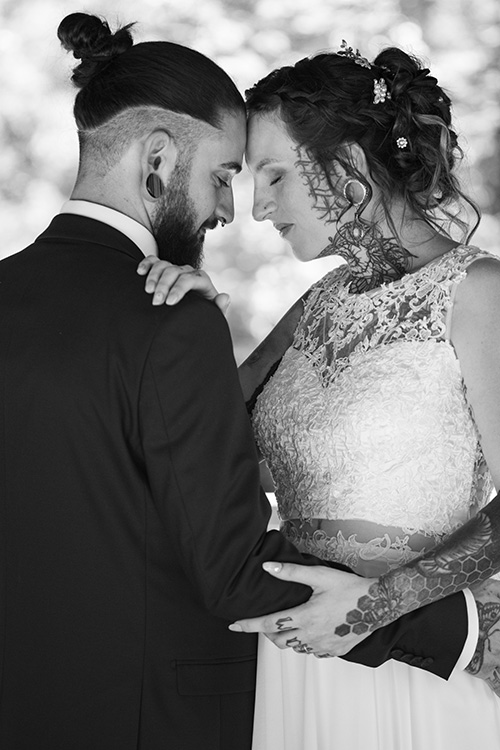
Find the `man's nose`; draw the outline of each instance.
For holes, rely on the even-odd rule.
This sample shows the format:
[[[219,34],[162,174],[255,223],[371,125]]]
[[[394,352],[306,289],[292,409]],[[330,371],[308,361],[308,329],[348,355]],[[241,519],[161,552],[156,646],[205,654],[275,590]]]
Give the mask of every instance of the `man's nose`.
[[[224,196],[220,200],[217,213],[219,217],[223,218],[226,224],[231,223],[234,219],[234,197],[232,189],[225,192]]]

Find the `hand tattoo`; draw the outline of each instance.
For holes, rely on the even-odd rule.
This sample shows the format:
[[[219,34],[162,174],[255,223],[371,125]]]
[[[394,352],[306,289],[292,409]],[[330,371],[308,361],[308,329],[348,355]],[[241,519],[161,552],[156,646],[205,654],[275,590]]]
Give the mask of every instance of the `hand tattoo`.
[[[283,631],[290,630],[294,629],[292,624],[284,625],[288,622],[292,623],[292,617],[285,617],[283,618],[279,618],[276,622],[276,627],[277,631]]]
[[[293,637],[295,638],[290,639],[285,642],[285,645],[292,648],[296,653],[304,653],[309,654],[313,652],[313,648],[307,645],[302,643],[297,637]]]
[[[489,578],[500,569],[500,492],[481,512],[434,549],[405,566],[387,573],[371,586],[367,594],[359,599],[356,608],[348,612],[344,623],[335,629],[335,633],[341,637],[351,633],[362,634],[383,626],[411,611]]]

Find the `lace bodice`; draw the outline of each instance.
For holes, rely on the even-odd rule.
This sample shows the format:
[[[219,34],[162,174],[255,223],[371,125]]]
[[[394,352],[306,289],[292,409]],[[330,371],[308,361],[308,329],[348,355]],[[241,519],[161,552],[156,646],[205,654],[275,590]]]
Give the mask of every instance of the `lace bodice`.
[[[362,560],[380,559],[388,565],[396,565],[408,559],[460,526],[487,500],[493,487],[479,446],[477,431],[466,401],[458,360],[446,334],[456,286],[465,276],[468,264],[488,254],[471,247],[459,247],[404,278],[362,294],[349,293],[347,266],[333,270],[312,288],[292,345],[258,399],[253,416],[255,435],[272,472],[284,532],[302,549],[355,566]]]

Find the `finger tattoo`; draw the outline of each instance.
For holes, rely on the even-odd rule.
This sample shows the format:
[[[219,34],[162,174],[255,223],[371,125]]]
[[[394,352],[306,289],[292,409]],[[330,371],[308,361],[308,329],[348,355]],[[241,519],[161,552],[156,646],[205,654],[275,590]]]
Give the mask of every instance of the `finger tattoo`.
[[[288,622],[292,623],[292,617],[288,616],[290,617],[287,617],[281,618],[276,621],[276,627],[278,631],[284,631],[288,630],[293,629],[292,625],[286,625],[284,624]]]

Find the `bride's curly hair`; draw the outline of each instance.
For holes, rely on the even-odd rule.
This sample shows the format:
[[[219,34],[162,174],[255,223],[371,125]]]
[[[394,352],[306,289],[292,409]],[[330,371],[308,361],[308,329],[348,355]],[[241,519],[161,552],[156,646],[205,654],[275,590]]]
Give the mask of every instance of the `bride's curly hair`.
[[[341,53],[321,53],[301,60],[294,65],[276,69],[246,92],[247,114],[276,112],[283,121],[291,138],[300,146],[304,147],[325,174],[333,191],[332,164],[338,163],[351,175],[363,181],[363,177],[355,166],[348,147],[356,142],[363,149],[371,177],[381,190],[381,205],[392,228],[391,207],[394,199],[402,200],[411,213],[439,230],[449,234],[452,227],[459,228],[462,238],[470,238],[479,223],[480,212],[473,202],[462,190],[454,171],[463,154],[451,125],[450,99],[427,68],[416,58],[397,48],[386,48],[371,63],[357,55]],[[388,90],[385,99],[376,103],[374,84],[381,80]],[[473,229],[463,217],[467,205],[472,207],[475,217]]]

